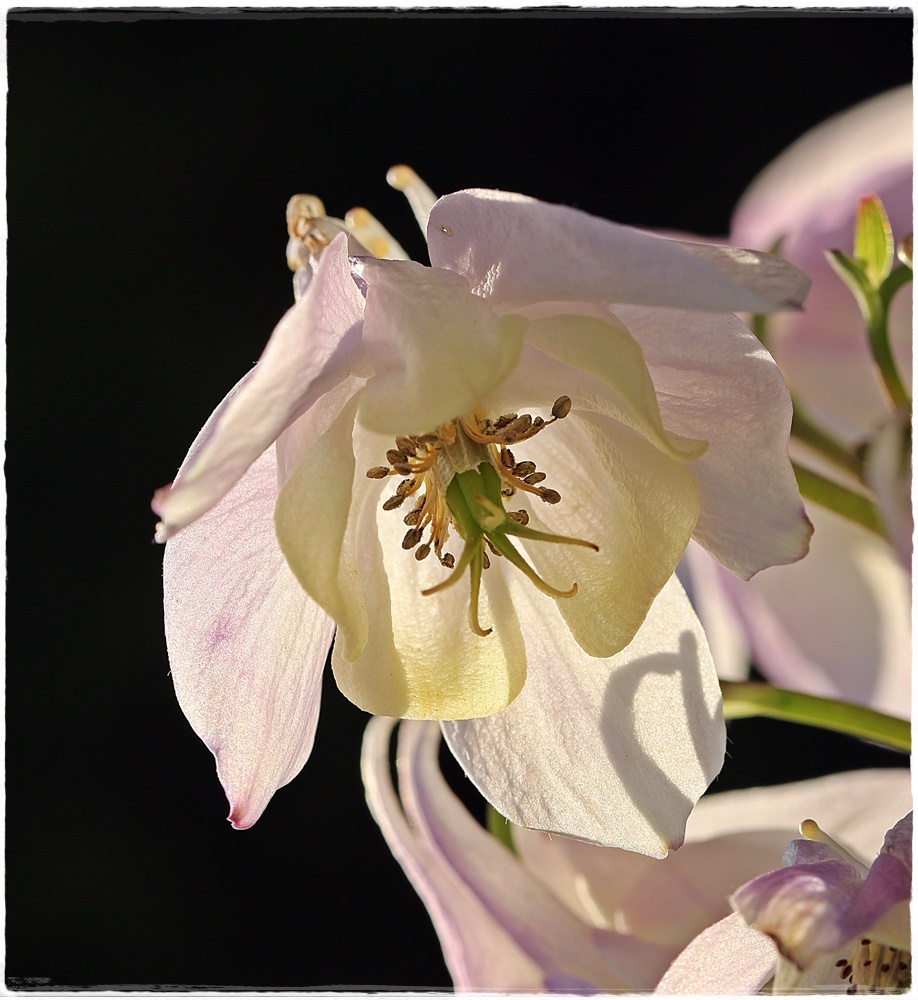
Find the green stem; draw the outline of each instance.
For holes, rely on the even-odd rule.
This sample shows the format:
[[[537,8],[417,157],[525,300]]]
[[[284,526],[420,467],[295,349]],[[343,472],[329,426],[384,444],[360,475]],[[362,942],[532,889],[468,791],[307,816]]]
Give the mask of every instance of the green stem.
[[[486,809],[486,823],[488,831],[493,836],[506,847],[515,854],[516,850],[512,837],[511,829],[509,821],[502,815],[488,802]]]
[[[757,717],[767,717],[821,728],[850,735],[898,750],[910,752],[910,723],[858,705],[786,690],[755,682],[723,682],[724,718],[731,719]]]
[[[895,409],[907,409],[910,405],[910,397],[900,377],[890,346],[888,330],[888,306],[893,293],[885,294],[879,291],[867,296],[866,316],[868,337],[872,353],[891,403]],[[899,268],[896,273],[909,269]]]
[[[793,466],[801,496],[805,499],[825,507],[875,533],[881,537],[885,537],[880,517],[874,504],[866,497],[798,465]]]
[[[810,420],[803,410],[799,403],[794,401],[791,435],[808,446],[833,463],[860,478],[863,472],[862,462],[844,445]]]

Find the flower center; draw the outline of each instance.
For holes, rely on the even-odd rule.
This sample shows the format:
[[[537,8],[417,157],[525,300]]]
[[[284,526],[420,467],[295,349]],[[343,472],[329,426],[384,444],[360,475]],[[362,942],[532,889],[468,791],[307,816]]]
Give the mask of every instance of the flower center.
[[[886,992],[890,990],[902,990],[909,987],[911,980],[911,953],[863,937],[849,955],[838,959],[835,964],[841,980],[847,980],[849,984],[847,994]]]
[[[529,565],[508,537],[512,535],[532,540],[578,545],[598,550],[596,544],[583,540],[530,529],[527,510],[507,511],[503,503],[520,491],[530,493],[549,504],[560,503],[561,494],[540,484],[547,478],[531,461],[518,462],[509,447],[524,442],[569,413],[572,405],[567,395],[556,399],[549,419],[510,412],[493,421],[478,408],[426,434],[395,438],[396,447],[386,453],[388,465],[373,467],[365,473],[370,478],[404,477],[382,508],[393,511],[414,496],[413,508],[402,518],[408,528],[401,545],[421,561],[433,553],[451,573],[442,582],[421,592],[426,596],[439,592],[456,583],[468,568],[470,575],[469,623],[473,632],[484,637],[492,632],[479,623],[478,606],[482,570],[490,568],[490,556],[503,557],[525,574],[539,590],[553,597],[573,597],[577,591],[576,582],[566,591],[551,586]],[[465,543],[458,560],[444,548],[453,528]]]

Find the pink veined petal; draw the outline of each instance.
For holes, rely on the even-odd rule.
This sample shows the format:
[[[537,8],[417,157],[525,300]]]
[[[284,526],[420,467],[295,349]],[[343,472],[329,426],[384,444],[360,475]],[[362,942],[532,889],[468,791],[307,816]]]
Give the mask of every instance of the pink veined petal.
[[[499,812],[517,824],[662,857],[682,844],[687,815],[722,765],[725,741],[719,688],[701,628],[675,578],[665,585],[632,643],[621,653],[606,660],[587,656],[568,633],[555,604],[521,580],[508,576],[514,604],[527,645],[529,671],[525,688],[509,708],[489,718],[442,723],[449,747],[473,782]]]
[[[818,506],[810,505],[811,519],[816,528],[809,556],[796,564],[768,569],[746,584],[721,571],[717,575],[722,594],[747,635],[758,668],[772,683],[817,695],[846,699],[901,717],[909,716],[912,662],[910,576],[890,547],[874,534]]]
[[[432,209],[427,231],[432,266],[444,267],[464,275],[474,290],[504,309],[547,300],[617,302],[695,309],[762,312],[799,307],[809,282],[796,268],[763,256],[730,248],[706,248],[667,240],[571,209],[504,192],[476,189],[444,196]]]
[[[707,929],[692,941],[673,963],[659,982],[654,992],[663,995],[682,995],[757,994],[774,973],[777,961],[777,954],[773,943],[764,935],[747,926],[737,914],[732,914]]]
[[[363,340],[374,373],[362,397],[358,420],[369,430],[396,435],[427,432],[465,412],[506,377],[518,360],[525,321],[517,316],[498,317],[484,300],[472,295],[464,278],[447,270],[425,267],[412,261],[360,261],[360,276],[368,284]]]
[[[598,989],[649,988],[665,967],[668,956],[666,951],[613,932],[596,930],[580,921],[522,868],[504,846],[479,827],[447,786],[437,764],[438,735],[434,729],[408,725],[400,732],[399,749],[400,788],[407,817],[427,844],[437,851],[480,901],[485,911],[548,976],[560,976],[595,985]],[[485,987],[494,988],[497,984],[484,983]]]
[[[180,705],[191,725],[216,757],[218,774],[231,805],[230,820],[236,828],[248,828],[258,819],[274,792],[297,775],[311,752],[319,709],[322,673],[334,631],[332,620],[304,593],[286,565],[275,538],[272,514],[277,490],[273,448],[261,456],[226,496],[213,508],[167,544],[164,559],[165,628],[172,675]]]
[[[787,453],[792,412],[789,393],[776,364],[749,329],[733,315],[616,306],[616,314],[641,346],[655,387],[664,426],[673,433],[709,441],[708,450],[688,466],[696,480],[701,497],[700,515],[693,537],[734,574],[746,579],[766,566],[795,561],[805,554],[811,531]]]
[[[363,311],[363,300],[351,277],[347,257],[346,233],[340,235],[326,248],[307,291],[281,319],[250,378],[237,385],[208,426],[208,432],[172,484],[157,493],[153,508],[163,520],[157,530],[157,540],[164,541],[212,507],[288,424],[359,365],[362,352],[358,327]]]
[[[489,989],[538,991],[545,972],[510,937],[498,917],[490,913],[443,856],[406,818],[392,784],[389,771],[389,738],[395,720],[377,716],[370,721],[364,737],[361,766],[369,808],[393,853],[427,908],[441,942],[445,960],[456,988],[461,991]],[[492,873],[498,886],[502,883],[503,870],[516,864],[508,854]],[[428,724],[436,732],[436,724],[402,723],[423,731]]]

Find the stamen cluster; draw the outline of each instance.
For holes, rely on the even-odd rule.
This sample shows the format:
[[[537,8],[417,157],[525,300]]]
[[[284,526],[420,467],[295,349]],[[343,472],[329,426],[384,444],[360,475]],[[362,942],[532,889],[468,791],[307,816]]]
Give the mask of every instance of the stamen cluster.
[[[911,954],[864,937],[850,954],[836,961],[835,966],[839,971],[839,978],[850,983],[845,993],[853,995],[861,993],[884,993],[902,990],[908,987],[911,981]]]

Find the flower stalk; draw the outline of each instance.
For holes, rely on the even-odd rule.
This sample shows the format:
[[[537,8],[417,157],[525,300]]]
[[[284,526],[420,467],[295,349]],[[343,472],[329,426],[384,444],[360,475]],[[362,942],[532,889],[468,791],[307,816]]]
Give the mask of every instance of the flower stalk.
[[[724,715],[726,719],[765,717],[816,727],[846,734],[906,752],[911,749],[910,722],[851,703],[796,692],[757,682],[722,682],[721,684],[723,695]]]

